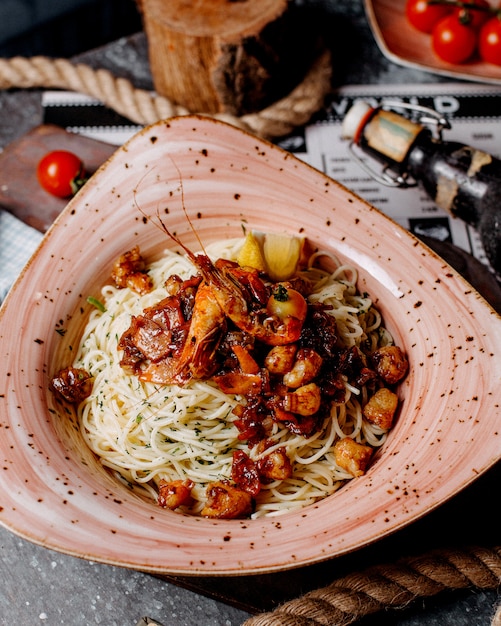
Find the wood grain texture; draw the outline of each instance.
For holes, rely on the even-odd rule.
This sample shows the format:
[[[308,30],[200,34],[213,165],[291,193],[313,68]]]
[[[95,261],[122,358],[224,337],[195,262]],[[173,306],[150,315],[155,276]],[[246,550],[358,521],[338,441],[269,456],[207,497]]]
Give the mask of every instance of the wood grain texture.
[[[308,26],[308,11],[283,0],[207,0],[192,3],[185,0],[142,0],[143,21],[148,41],[150,65],[156,91],[192,112],[244,114],[256,111],[288,93],[304,76],[318,50],[316,30]]]

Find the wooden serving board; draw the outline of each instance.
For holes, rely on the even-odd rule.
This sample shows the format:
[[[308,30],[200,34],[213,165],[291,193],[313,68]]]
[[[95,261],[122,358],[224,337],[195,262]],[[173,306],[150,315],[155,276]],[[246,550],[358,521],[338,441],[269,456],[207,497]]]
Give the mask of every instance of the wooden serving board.
[[[93,174],[116,150],[115,146],[76,134],[70,133],[55,125],[40,125],[7,146],[0,155],[0,205],[24,222],[44,233],[66,205],[67,201],[53,196],[41,188],[37,180],[36,171],[38,163],[45,154],[53,150],[68,150],[78,155],[83,162],[88,173]]]

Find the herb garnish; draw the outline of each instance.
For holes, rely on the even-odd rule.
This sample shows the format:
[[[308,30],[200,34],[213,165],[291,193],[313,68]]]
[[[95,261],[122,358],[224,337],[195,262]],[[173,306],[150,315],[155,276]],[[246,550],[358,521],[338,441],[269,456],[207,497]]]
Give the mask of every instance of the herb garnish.
[[[97,299],[91,296],[87,296],[87,302],[95,307],[100,311],[104,313],[106,309],[103,303]]]
[[[285,302],[289,299],[289,295],[286,287],[280,284],[279,284],[275,290],[273,291],[273,295],[276,300],[280,302]]]

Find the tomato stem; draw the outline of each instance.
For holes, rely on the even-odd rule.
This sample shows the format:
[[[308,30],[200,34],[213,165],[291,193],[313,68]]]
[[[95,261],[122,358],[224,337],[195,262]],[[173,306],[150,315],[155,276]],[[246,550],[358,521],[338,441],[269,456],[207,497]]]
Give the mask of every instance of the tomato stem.
[[[70,184],[72,192],[72,195],[75,195],[79,190],[85,184],[89,178],[84,169],[83,164],[75,176],[71,181]]]
[[[287,290],[283,285],[279,284],[276,289],[273,293],[273,296],[276,300],[280,302],[284,302],[288,300],[289,296]]]

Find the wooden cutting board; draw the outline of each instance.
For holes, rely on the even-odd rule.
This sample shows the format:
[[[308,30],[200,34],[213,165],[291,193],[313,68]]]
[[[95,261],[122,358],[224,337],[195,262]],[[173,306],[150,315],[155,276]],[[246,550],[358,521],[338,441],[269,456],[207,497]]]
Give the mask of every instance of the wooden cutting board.
[[[45,154],[53,150],[68,150],[79,156],[89,173],[94,173],[113,153],[117,148],[112,145],[79,135],[70,133],[55,125],[40,125],[7,146],[0,155],[0,206],[6,209],[24,222],[44,233],[66,205],[67,201],[53,196],[42,189],[37,181],[36,170],[38,163]]]

